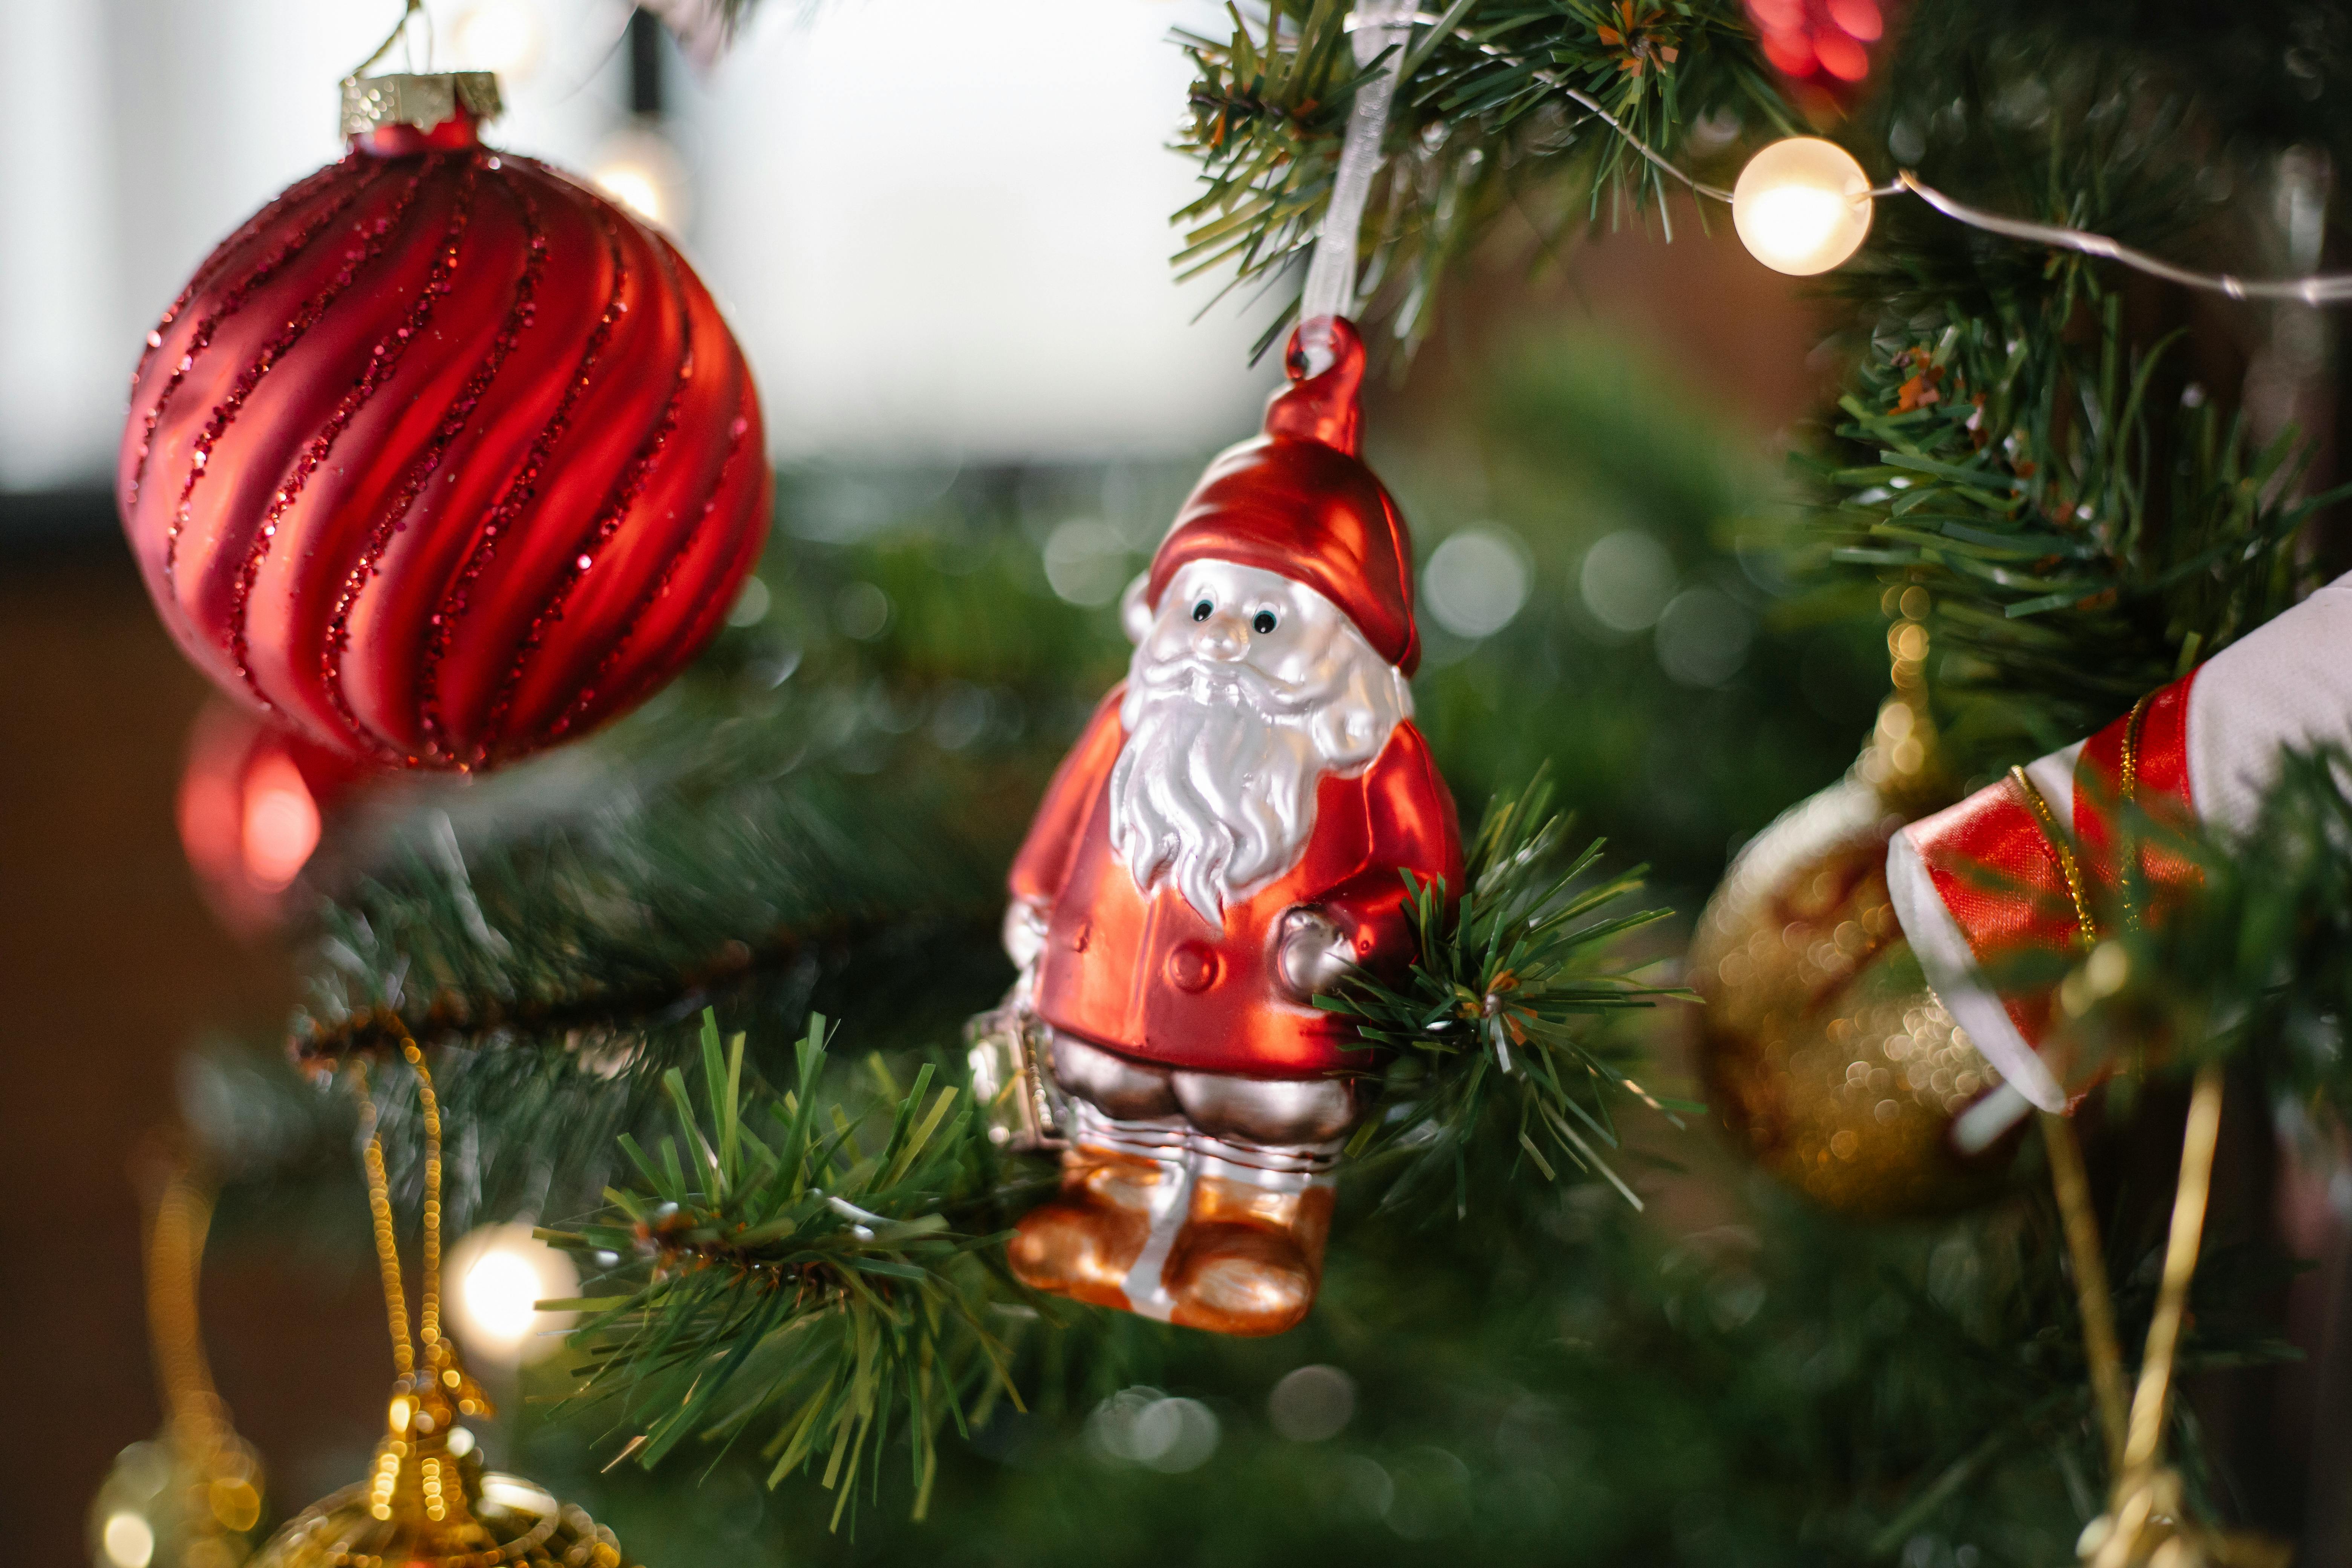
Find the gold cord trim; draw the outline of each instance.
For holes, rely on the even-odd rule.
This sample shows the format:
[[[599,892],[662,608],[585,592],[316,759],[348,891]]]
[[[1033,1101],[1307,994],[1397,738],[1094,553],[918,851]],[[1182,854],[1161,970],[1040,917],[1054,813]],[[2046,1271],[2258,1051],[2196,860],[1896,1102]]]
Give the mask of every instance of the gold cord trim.
[[[364,1060],[353,1061],[353,1080],[367,1136],[363,1155],[375,1243],[397,1374],[406,1378],[415,1370],[416,1342],[412,1342],[378,1113],[368,1086]],[[440,1341],[442,1178],[442,1125],[431,1075],[422,1051],[396,1016],[393,1026],[400,1037],[403,1057],[415,1072],[426,1143],[420,1273],[420,1295],[416,1341],[429,1349]]]
[[[180,1438],[209,1468],[224,1440],[226,1424],[203,1345],[197,1295],[201,1267],[214,1207],[213,1193],[195,1179],[187,1164],[175,1160],[153,1206],[148,1240],[147,1310],[165,1413]]]
[[[2104,1436],[2111,1475],[2122,1473],[2127,1426],[2125,1376],[2105,1259],[2080,1146],[2068,1116],[2043,1110],[2038,1113],[2074,1276],[2096,1411]]]
[[[2127,1416],[2123,1411],[2120,1347],[2115,1333],[2111,1295],[2082,1158],[2071,1124],[2063,1115],[2043,1112],[2041,1119],[2080,1301],[2095,1404],[2115,1479],[2108,1513],[2096,1546],[2084,1548],[2093,1568],[2123,1568],[2136,1557],[2167,1487],[2158,1464],[2179,1338],[2199,1257],[2220,1127],[2223,1079],[2221,1067],[2208,1063],[2195,1077],[2159,1290]],[[2078,863],[2046,800],[2021,766],[2010,772],[2061,868],[2077,914],[2083,945],[2098,941]],[[2120,805],[2136,803],[2141,733],[2150,699],[2143,696],[2127,717],[2118,771]]]
[[[2182,1158],[2160,1287],[2133,1405],[2124,1465],[2126,1476],[2151,1464],[2160,1443],[2173,1364],[2189,1288],[2197,1265],[2218,1139],[2223,1088],[2222,1071],[2218,1064],[2207,1064],[2196,1075],[2184,1138]]]
[[[2139,860],[2138,848],[2132,837],[2127,815],[2136,803],[2138,778],[2138,760],[2143,725],[2153,693],[2142,695],[2128,714],[2118,768],[2119,805],[2116,837],[2125,842],[2127,852],[2118,857],[2118,868],[2137,867]],[[2126,926],[2137,931],[2139,926],[2139,915],[2128,897],[2123,901]]]
[[[2147,712],[2154,694],[2150,692],[2137,700],[2128,714],[2119,765],[2118,787],[2121,803],[2127,806],[2135,803],[2137,784],[2137,763],[2143,727]]]
[[[2048,803],[2021,766],[2012,766],[2009,775],[2023,795],[2030,812],[2058,862],[2078,919],[2080,942],[2086,946],[2096,942],[2097,933],[2076,858]]]

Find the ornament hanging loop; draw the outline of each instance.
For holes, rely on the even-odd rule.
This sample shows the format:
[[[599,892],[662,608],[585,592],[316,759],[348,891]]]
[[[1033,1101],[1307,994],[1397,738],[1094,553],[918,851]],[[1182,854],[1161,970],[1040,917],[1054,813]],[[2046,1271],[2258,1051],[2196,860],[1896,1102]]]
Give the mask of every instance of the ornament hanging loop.
[[[346,83],[356,81],[385,58],[395,45],[408,39],[410,25],[421,16],[424,20],[426,42],[425,70],[431,71],[435,43],[432,19],[421,0],[405,0],[402,15],[391,31],[373,51],[343,79]],[[412,41],[407,63],[412,73],[416,69]]]
[[[1332,318],[1352,318],[1356,310],[1357,270],[1362,217],[1372,181],[1382,162],[1381,146],[1415,14],[1409,0],[1360,0],[1351,19],[1352,47],[1359,69],[1368,69],[1386,53],[1388,58],[1380,73],[1358,85],[1328,203],[1318,233],[1301,300],[1297,342],[1309,375],[1319,374],[1339,357],[1327,323]]]

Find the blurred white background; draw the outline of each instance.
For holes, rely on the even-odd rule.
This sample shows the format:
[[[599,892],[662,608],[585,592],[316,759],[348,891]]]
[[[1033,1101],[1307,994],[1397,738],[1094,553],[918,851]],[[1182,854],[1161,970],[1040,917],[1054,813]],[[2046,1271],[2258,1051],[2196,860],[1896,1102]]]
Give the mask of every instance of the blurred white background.
[[[776,456],[881,461],[1054,459],[1191,454],[1248,434],[1271,371],[1245,364],[1255,324],[1231,298],[1207,310],[1213,287],[1172,283],[1171,215],[1192,190],[1192,165],[1165,149],[1190,79],[1171,27],[1221,28],[1210,0],[764,0],[731,54],[702,79],[665,46],[665,117],[653,142],[629,113],[625,5],[616,0],[430,0],[435,68],[499,68],[510,110],[488,140],[591,174],[660,205],[742,338],[759,375]],[[0,490],[55,489],[107,482],[129,374],[145,331],[213,243],[283,186],[337,155],[335,86],[399,16],[397,0],[0,0]],[[400,49],[380,69],[407,68]]]

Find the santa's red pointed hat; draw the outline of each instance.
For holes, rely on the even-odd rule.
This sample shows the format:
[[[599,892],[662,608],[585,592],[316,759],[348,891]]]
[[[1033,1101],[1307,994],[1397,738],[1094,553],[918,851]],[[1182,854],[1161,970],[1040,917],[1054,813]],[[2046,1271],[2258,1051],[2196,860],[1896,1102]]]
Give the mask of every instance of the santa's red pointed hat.
[[[1346,614],[1374,649],[1408,677],[1417,668],[1420,651],[1412,603],[1412,550],[1409,531],[1391,497],[1358,455],[1360,421],[1358,396],[1364,368],[1364,349],[1354,325],[1339,317],[1302,323],[1290,338],[1284,361],[1292,384],[1271,399],[1261,437],[1228,450],[1213,462],[1181,510],[1152,563],[1144,600],[1154,611],[1172,575],[1187,563],[1209,558],[1266,570],[1317,590]],[[1328,340],[1332,363],[1310,376],[1306,342]]]

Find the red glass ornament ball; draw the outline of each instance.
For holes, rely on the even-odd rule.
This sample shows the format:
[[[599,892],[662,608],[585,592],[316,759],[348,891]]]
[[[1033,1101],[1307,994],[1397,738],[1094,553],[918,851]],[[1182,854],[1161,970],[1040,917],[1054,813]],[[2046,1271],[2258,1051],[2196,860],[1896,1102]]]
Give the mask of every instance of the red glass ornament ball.
[[[343,753],[321,748],[234,703],[215,699],[200,712],[192,730],[176,804],[182,847],[202,893],[222,922],[242,934],[257,934],[281,924],[292,889],[320,846],[325,821],[368,771]]]
[[[522,756],[614,718],[663,685],[716,632],[765,541],[772,500],[757,396],[740,349],[697,276],[664,237],[581,184],[538,162],[482,148],[465,121],[426,133],[379,132],[268,205],[213,253],[147,339],[120,457],[117,494],[126,530],[162,616],[190,658],[226,690],[326,747],[383,766],[478,769]]]
[[[1807,110],[1833,113],[1850,109],[1859,99],[1874,67],[1888,22],[1887,9],[1895,0],[1745,0],[1745,7],[1763,53]]]

